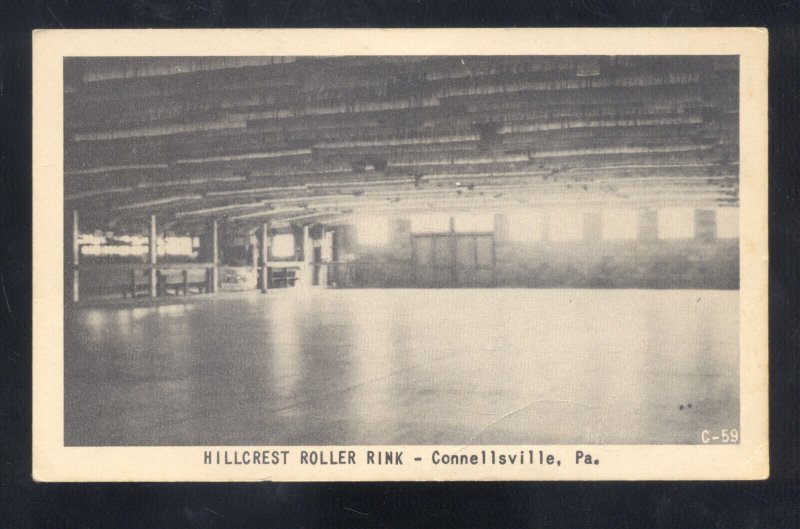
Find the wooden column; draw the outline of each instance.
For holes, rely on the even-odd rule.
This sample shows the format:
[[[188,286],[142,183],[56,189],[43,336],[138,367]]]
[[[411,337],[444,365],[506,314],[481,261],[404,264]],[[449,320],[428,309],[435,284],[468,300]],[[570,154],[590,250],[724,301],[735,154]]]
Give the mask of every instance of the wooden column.
[[[268,290],[268,230],[269,228],[268,223],[263,223],[259,231],[259,245],[258,243],[259,256],[260,278],[261,292],[266,294]]]
[[[491,246],[492,252],[492,267],[491,271],[492,275],[492,286],[497,286],[497,258],[496,243],[493,237]],[[477,239],[476,242],[476,264],[478,259],[477,252]]]
[[[308,287],[312,286],[313,282],[313,244],[310,235],[310,226],[305,225],[302,232],[303,242],[303,260],[304,264],[303,269],[303,275],[302,282],[303,286]]]
[[[326,288],[329,286],[329,268],[333,253],[332,249],[333,243],[333,231],[323,227],[322,232],[322,237],[320,241],[320,262],[326,264],[320,266],[319,277],[319,286]]]
[[[456,224],[455,217],[451,216],[449,219],[449,231],[451,235],[447,240],[449,246],[450,256],[449,285],[452,287],[458,287],[458,254],[457,250],[458,238],[454,235],[456,232]],[[442,244],[445,240],[441,240]]]
[[[212,263],[211,272],[211,278],[210,293],[217,293],[218,288],[219,272],[218,268],[219,260],[219,226],[218,222],[215,218],[211,224],[211,243],[212,247],[211,258]]]
[[[330,272],[331,285],[335,287],[341,287],[342,268],[339,263],[342,255],[341,246],[343,226],[336,226],[332,231],[332,252],[331,256],[334,263],[333,268]]]
[[[155,215],[150,216],[148,245],[149,281],[150,296],[154,298],[157,297],[158,292],[157,261],[157,220]]]
[[[80,298],[79,263],[80,257],[79,234],[79,214],[77,210],[73,210],[72,215],[71,240],[72,251],[71,262],[71,267],[72,285],[71,292],[73,304],[79,302]]]
[[[258,230],[256,230],[255,234],[250,235],[248,240],[248,244],[250,256],[251,264],[251,268],[255,270],[259,268],[259,237]]]

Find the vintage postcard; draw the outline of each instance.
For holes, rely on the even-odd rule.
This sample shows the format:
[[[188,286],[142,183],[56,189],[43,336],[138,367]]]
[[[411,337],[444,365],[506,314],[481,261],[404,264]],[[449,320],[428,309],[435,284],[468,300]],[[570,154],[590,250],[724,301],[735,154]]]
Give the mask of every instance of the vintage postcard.
[[[768,477],[767,208],[767,33],[758,28],[720,29],[186,30],[41,30],[33,34],[33,475],[40,481],[705,480],[762,479]]]

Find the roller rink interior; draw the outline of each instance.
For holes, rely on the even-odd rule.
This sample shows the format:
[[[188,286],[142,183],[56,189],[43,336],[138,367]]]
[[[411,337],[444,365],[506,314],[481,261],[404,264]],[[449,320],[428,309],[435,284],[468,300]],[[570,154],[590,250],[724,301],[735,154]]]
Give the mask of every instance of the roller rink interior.
[[[738,291],[710,290],[496,289],[283,289],[263,295],[256,292],[190,297],[167,303],[119,303],[74,308],[65,312],[65,445],[72,446],[476,444],[695,444],[704,429],[736,428],[739,424]]]

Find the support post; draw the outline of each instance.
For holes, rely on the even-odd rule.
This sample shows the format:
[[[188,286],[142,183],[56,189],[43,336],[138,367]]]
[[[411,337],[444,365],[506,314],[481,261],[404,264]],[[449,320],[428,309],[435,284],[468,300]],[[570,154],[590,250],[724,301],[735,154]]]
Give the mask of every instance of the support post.
[[[497,287],[497,260],[496,241],[492,237],[492,246],[491,244],[492,254],[492,286]],[[477,239],[476,241],[476,256],[475,254],[476,261],[476,265],[478,260],[477,249]]]
[[[302,284],[306,287],[311,287],[313,283],[313,244],[310,235],[310,227],[304,224],[302,233],[303,239],[303,258],[304,266]]]
[[[77,210],[73,210],[72,215],[72,232],[71,239],[72,251],[71,264],[72,286],[72,299],[73,303],[79,302],[80,298],[79,263],[80,257],[79,234],[79,214]]]
[[[341,275],[340,257],[341,253],[340,248],[340,244],[342,236],[341,232],[344,228],[340,226],[336,226],[332,231],[332,238],[331,242],[332,246],[331,253],[331,258],[334,263],[332,268],[329,273],[331,286],[334,287],[340,287]]]
[[[257,270],[260,266],[259,261],[259,233],[257,229],[255,234],[250,235],[248,239],[250,263],[253,270]]]
[[[148,246],[149,251],[148,255],[149,259],[149,282],[150,296],[154,298],[157,297],[158,291],[157,262],[157,220],[155,215],[150,215]]]
[[[258,248],[259,252],[260,282],[261,292],[266,294],[268,290],[268,230],[269,228],[268,223],[263,223],[259,232],[259,241]]]
[[[218,279],[219,272],[218,268],[219,258],[219,227],[218,222],[215,218],[211,224],[212,261],[210,293],[217,294],[218,286]]]
[[[322,237],[320,241],[320,262],[326,264],[320,265],[319,274],[319,286],[326,288],[329,286],[329,269],[332,256],[333,232],[325,227],[322,231]]]
[[[454,235],[456,231],[455,217],[451,216],[449,219],[449,231],[452,236],[448,238],[448,242],[450,255],[449,285],[452,287],[458,287],[458,270],[457,239]]]

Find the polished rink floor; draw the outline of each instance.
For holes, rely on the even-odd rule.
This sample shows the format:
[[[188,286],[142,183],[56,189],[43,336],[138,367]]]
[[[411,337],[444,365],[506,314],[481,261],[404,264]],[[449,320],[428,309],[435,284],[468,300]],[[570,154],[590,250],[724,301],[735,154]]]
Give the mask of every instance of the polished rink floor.
[[[241,445],[410,444],[576,444],[583,443],[654,444],[699,443],[702,429],[738,428],[738,291],[578,290],[294,290],[189,298],[184,303],[156,306],[122,306],[78,309],[65,314],[65,445]]]

